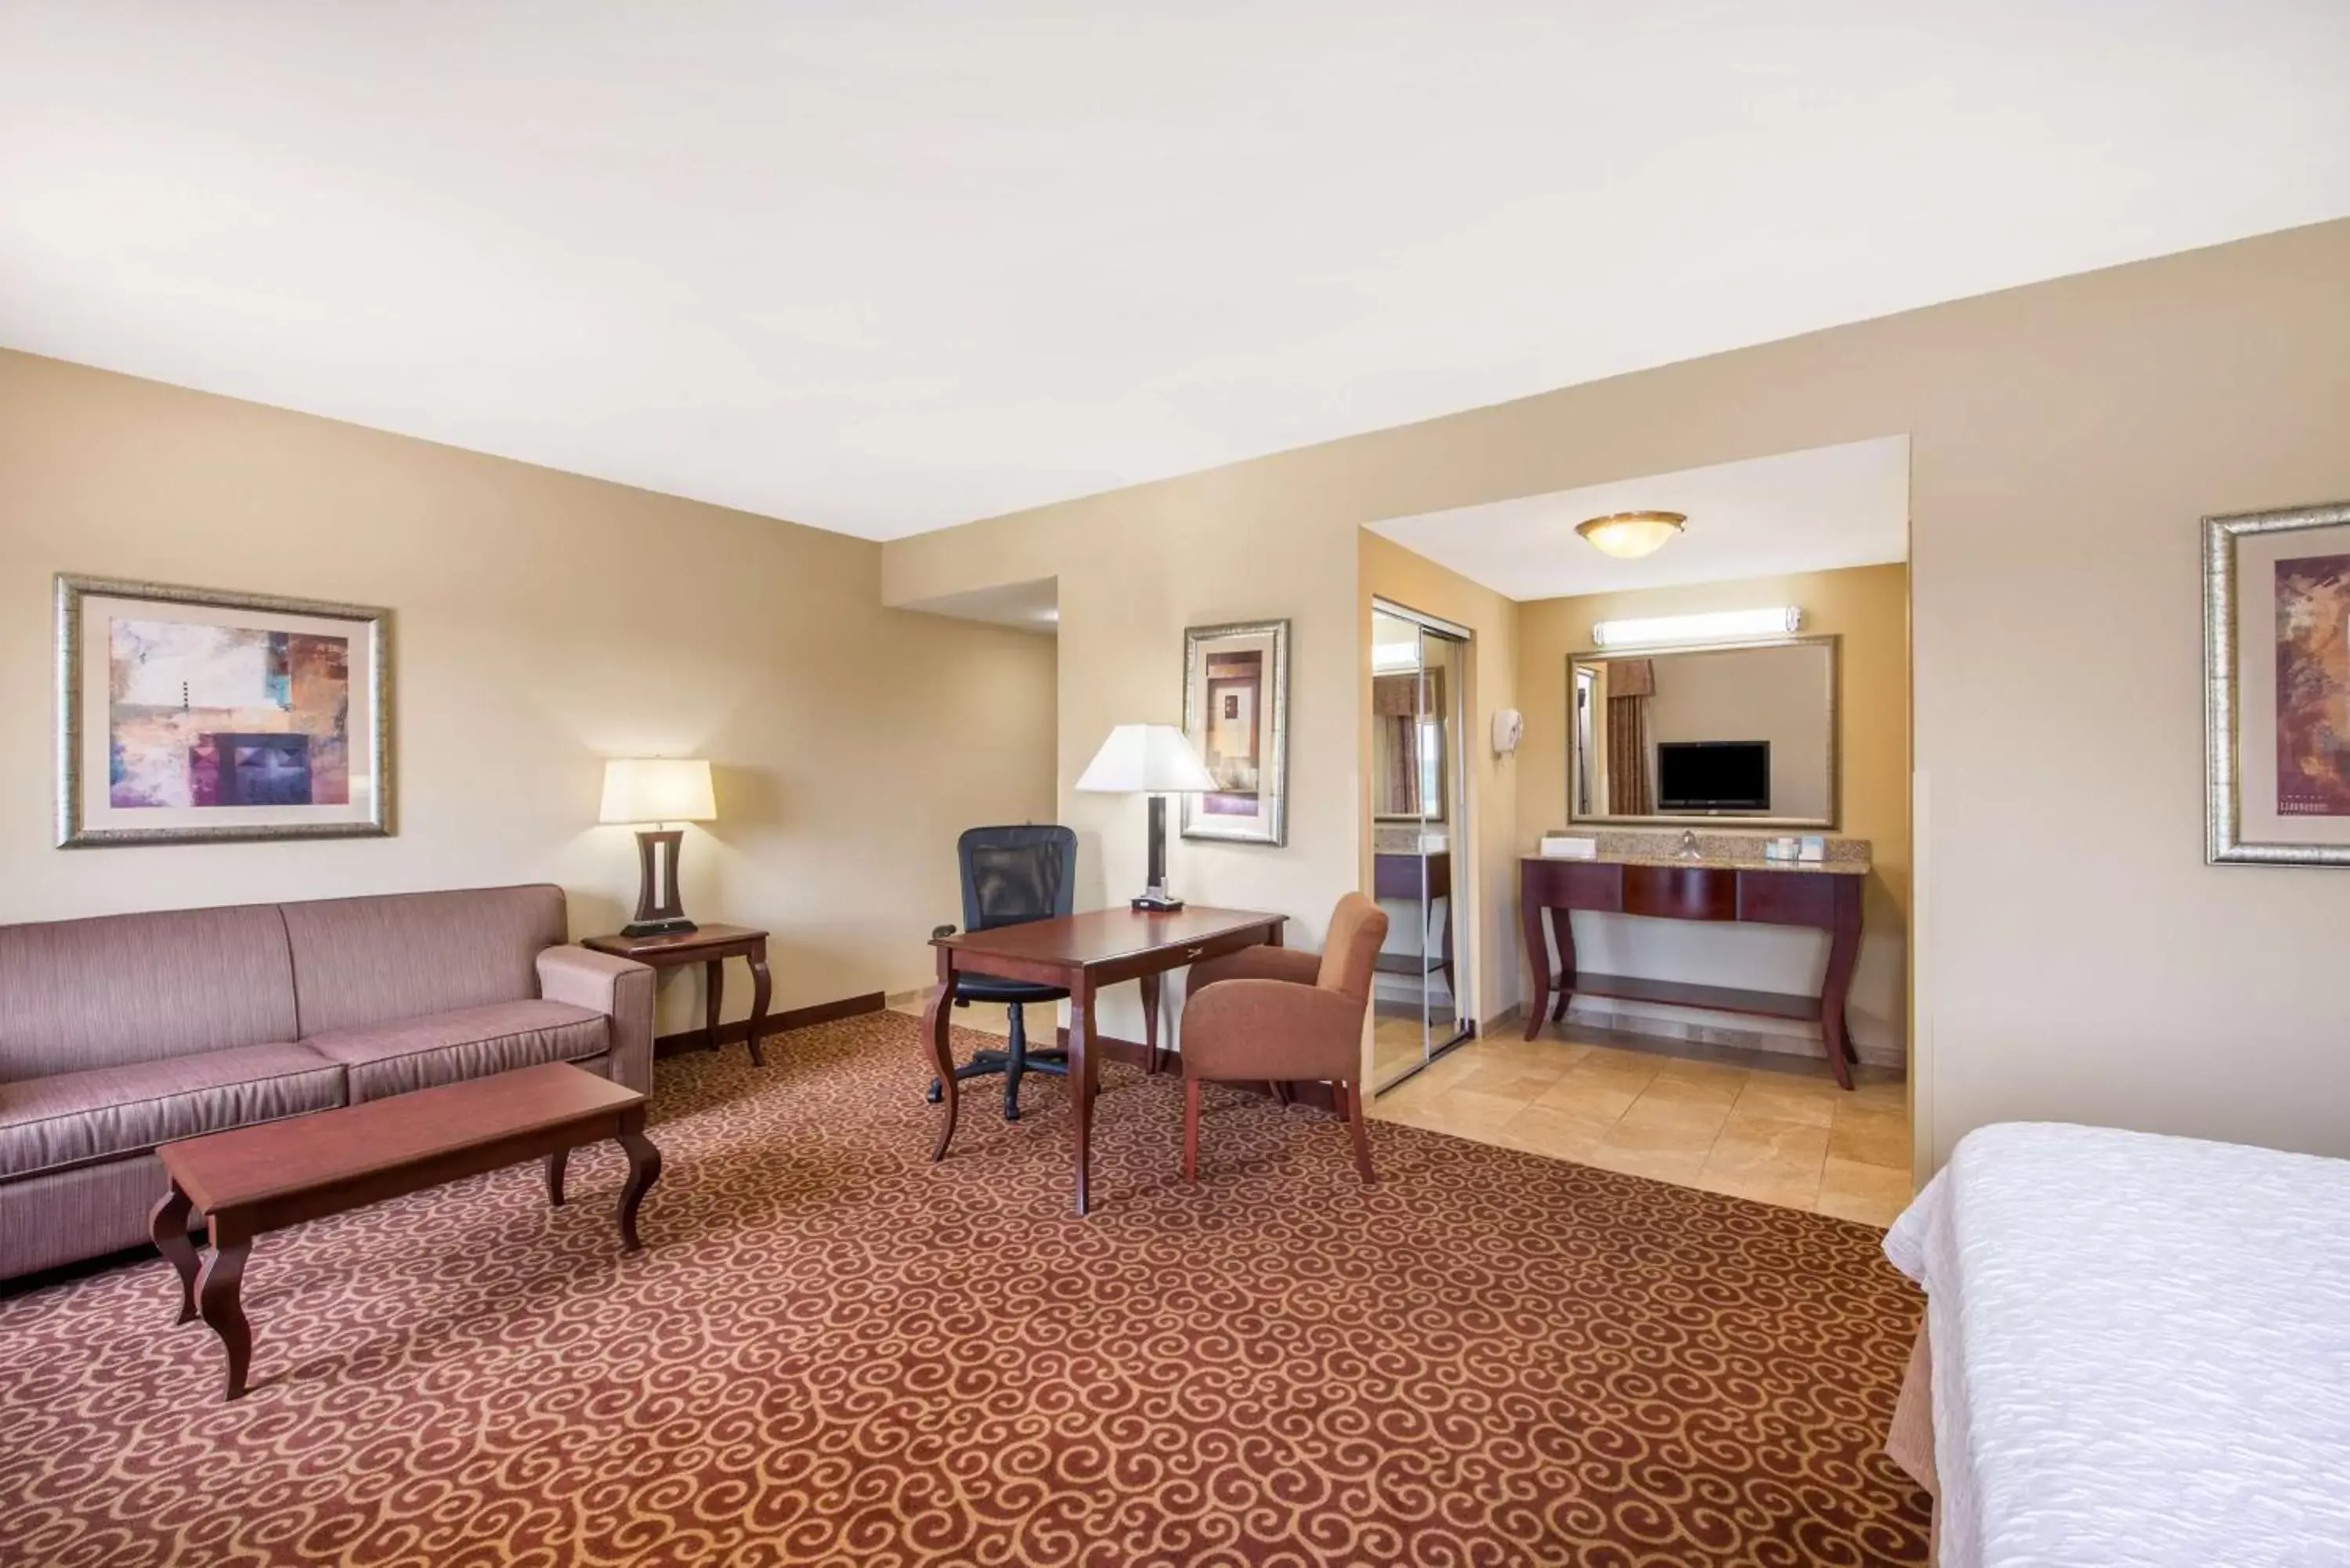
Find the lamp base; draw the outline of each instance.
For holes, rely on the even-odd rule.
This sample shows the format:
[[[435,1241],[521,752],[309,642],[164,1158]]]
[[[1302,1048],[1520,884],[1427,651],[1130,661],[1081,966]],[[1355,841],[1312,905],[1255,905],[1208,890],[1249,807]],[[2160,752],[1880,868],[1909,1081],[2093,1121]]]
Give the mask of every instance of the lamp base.
[[[1130,907],[1137,911],[1157,913],[1180,912],[1185,907],[1183,901],[1168,896],[1147,893],[1131,898]]]
[[[620,934],[627,937],[635,938],[687,934],[698,930],[698,925],[691,919],[681,917],[674,919],[631,922],[622,927]]]

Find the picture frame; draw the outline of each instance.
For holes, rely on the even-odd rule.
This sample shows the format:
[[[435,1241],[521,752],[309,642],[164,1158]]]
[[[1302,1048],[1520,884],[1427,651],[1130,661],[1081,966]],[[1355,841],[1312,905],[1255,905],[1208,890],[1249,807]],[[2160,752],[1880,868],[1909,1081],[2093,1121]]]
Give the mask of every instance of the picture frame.
[[[1183,839],[1285,846],[1286,734],[1290,621],[1284,618],[1189,628],[1185,630],[1184,732],[1223,788],[1212,794],[1181,796],[1180,834]]]
[[[57,846],[64,847],[386,836],[394,832],[390,610],[377,607],[59,573],[55,580]]]
[[[2350,502],[2204,517],[2203,540],[2206,743],[2206,860],[2212,865],[2350,867]]]

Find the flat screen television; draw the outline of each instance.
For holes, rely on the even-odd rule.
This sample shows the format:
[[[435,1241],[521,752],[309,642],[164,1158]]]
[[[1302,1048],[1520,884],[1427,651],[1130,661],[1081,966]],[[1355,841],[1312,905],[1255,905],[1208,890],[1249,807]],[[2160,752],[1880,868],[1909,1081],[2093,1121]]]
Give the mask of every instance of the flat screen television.
[[[1669,742],[1657,744],[1659,812],[1768,811],[1770,807],[1770,743],[1766,741],[1727,741],[1723,742]]]

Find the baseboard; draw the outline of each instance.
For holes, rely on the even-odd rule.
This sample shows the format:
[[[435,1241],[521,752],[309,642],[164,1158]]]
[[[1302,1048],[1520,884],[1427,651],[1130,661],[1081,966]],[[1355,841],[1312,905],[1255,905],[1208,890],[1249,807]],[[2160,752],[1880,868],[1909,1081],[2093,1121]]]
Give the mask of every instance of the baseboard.
[[[884,993],[872,992],[769,1013],[764,1025],[763,1042],[777,1033],[885,1010]],[[696,1029],[657,1037],[654,1043],[654,1055],[662,1057],[743,1044],[750,1032],[748,1018],[721,1023],[714,1047],[707,1030]]]
[[[1145,1044],[1107,1035],[1096,1035],[1093,1044],[1100,1052],[1102,1060],[1148,1069],[1149,1054]],[[1293,1101],[1335,1111],[1335,1104],[1327,1083],[1313,1082],[1293,1082],[1287,1085]],[[1227,1085],[1249,1093],[1270,1096],[1272,1089],[1265,1081],[1234,1080]],[[1169,1049],[1163,1053],[1163,1071],[1180,1074],[1180,1054]],[[1069,1033],[1066,1027],[1056,1029],[1056,1044],[1066,1050]]]

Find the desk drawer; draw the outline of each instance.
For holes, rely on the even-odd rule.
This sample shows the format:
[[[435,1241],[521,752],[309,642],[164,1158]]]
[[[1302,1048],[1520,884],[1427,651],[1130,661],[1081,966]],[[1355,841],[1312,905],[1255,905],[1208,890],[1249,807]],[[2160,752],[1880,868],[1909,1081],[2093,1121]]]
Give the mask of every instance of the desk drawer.
[[[1624,909],[1624,867],[1620,864],[1529,857],[1522,861],[1522,901],[1530,907],[1619,912]]]
[[[1794,871],[1743,871],[1739,874],[1738,919],[1744,921],[1832,929],[1835,924],[1837,873]]]
[[[1624,867],[1623,913],[1691,920],[1727,921],[1738,919],[1737,886],[1740,873],[1721,867],[1633,866]]]

